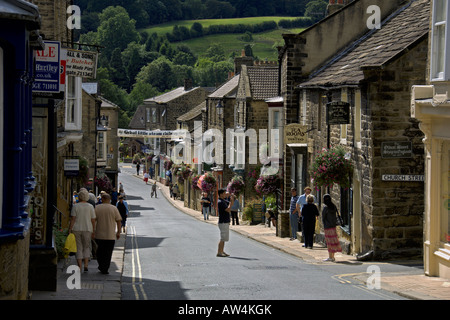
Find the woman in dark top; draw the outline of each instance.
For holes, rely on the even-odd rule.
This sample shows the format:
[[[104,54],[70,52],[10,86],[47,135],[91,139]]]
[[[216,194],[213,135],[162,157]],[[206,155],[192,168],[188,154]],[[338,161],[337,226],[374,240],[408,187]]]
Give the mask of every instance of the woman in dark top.
[[[314,197],[310,195],[307,198],[307,204],[305,204],[301,210],[301,214],[303,226],[303,233],[305,244],[305,248],[313,249],[313,239],[314,237],[316,220],[319,215],[319,211],[314,203]]]
[[[335,252],[342,252],[342,251],[336,231],[337,221],[337,209],[334,203],[333,203],[329,194],[325,194],[323,198],[325,206],[322,211],[322,221],[324,226],[325,238],[327,246],[329,257],[323,261],[335,261],[334,256]]]

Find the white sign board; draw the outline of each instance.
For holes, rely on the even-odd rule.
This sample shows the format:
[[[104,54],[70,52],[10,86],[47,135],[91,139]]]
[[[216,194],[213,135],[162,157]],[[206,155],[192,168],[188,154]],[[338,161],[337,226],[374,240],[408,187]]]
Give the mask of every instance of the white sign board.
[[[97,62],[97,53],[93,52],[77,50],[67,49],[66,75],[70,76],[86,78],[96,78]]]

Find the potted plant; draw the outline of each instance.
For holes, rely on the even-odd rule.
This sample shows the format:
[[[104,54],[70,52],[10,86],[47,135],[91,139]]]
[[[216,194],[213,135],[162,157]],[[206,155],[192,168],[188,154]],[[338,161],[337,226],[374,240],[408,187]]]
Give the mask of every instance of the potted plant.
[[[329,149],[322,149],[322,151],[318,153],[313,162],[310,172],[311,180],[316,189],[322,187],[333,187],[334,184],[337,184],[344,188],[350,188],[350,176],[353,171],[353,166],[351,161],[345,152],[344,148],[340,146]]]

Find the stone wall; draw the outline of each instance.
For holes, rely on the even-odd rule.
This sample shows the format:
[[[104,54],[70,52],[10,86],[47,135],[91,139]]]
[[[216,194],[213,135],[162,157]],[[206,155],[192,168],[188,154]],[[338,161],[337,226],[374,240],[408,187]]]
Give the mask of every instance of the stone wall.
[[[23,300],[28,298],[28,277],[29,255],[29,251],[30,233],[27,233],[26,237],[17,241],[0,245],[0,261],[3,261],[0,265],[0,300]]]

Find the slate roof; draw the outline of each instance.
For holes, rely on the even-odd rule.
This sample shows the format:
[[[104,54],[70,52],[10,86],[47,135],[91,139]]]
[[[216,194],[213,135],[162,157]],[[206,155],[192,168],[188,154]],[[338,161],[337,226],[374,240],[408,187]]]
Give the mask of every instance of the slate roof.
[[[140,107],[139,105],[129,124],[129,128],[134,129],[146,129],[145,122],[142,122],[140,118],[145,119],[145,106],[141,105]]]
[[[278,96],[278,87],[279,71],[278,67],[269,67],[247,66],[247,73],[249,80],[250,87],[252,96],[254,100],[263,100],[277,96]]]
[[[192,88],[188,90],[185,90],[184,85],[183,87],[179,87],[166,93],[144,100],[144,102],[154,102],[160,104],[168,103],[169,102],[177,98],[178,98],[187,93],[195,90],[199,88],[199,87]]]
[[[330,86],[350,84],[358,84],[364,77],[362,68],[380,67],[390,62],[403,53],[404,51],[423,39],[429,33],[430,5],[430,0],[413,0],[398,10],[386,19],[382,24],[380,29],[373,29],[337,55],[320,69],[312,74],[310,79],[300,85],[300,87],[325,86]]]
[[[188,121],[193,119],[202,113],[203,108],[204,109],[206,110],[206,101],[203,102],[186,113],[181,116],[177,118],[177,121]]]
[[[240,77],[240,74],[236,75],[226,82],[211,94],[207,97],[214,98],[222,98],[228,95],[235,93],[236,89],[237,89]]]

